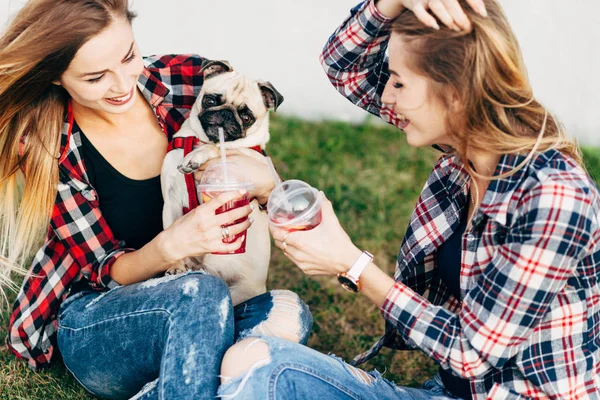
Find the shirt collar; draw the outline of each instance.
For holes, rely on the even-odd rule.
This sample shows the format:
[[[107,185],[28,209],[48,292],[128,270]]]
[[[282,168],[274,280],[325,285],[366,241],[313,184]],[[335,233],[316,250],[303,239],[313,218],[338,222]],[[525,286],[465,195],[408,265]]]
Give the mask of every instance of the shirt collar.
[[[515,154],[505,154],[500,158],[495,171],[494,176],[498,176],[513,172],[516,168],[521,167],[520,169],[508,176],[492,180],[489,185],[480,206],[480,212],[495,220],[502,225],[506,225],[510,202],[515,192],[521,186],[523,179],[528,175],[528,165],[520,166],[525,160],[527,156]]]
[[[512,196],[519,186],[527,172],[527,165],[523,167],[511,175],[492,180],[488,187],[478,210],[473,220],[473,224],[477,224],[481,219],[485,215],[503,225],[507,224],[508,207]],[[460,194],[466,196],[470,187],[471,182],[466,170],[456,154],[447,157],[445,169],[447,167],[449,175],[446,184],[447,194],[453,198]],[[523,155],[505,154],[501,156],[494,173],[494,177],[500,176],[515,170],[527,158]]]

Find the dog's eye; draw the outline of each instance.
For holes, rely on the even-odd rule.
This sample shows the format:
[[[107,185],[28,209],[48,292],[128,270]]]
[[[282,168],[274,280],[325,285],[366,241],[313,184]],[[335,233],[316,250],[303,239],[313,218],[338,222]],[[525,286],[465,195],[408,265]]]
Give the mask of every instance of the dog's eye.
[[[211,107],[216,105],[216,101],[213,97],[205,96],[203,100],[204,106],[207,107]]]
[[[245,124],[249,124],[252,120],[252,118],[247,114],[241,114],[240,116],[243,123]]]

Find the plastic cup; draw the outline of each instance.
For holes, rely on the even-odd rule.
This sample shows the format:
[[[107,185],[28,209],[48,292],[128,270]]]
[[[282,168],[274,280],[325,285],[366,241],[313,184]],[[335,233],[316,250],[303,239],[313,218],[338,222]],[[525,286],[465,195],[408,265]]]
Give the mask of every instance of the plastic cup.
[[[209,166],[205,171],[197,187],[198,196],[201,204],[207,203],[219,195],[225,192],[235,190],[233,191],[245,190],[246,194],[239,199],[227,202],[222,206],[216,209],[215,214],[220,214],[230,210],[248,205],[250,200],[248,193],[254,186],[249,180],[239,165],[232,162],[225,163],[216,163]],[[244,237],[242,244],[238,250],[228,253],[216,252],[210,254],[238,254],[245,253],[246,249],[246,237]],[[230,243],[234,242],[240,237],[246,234],[246,231],[222,240],[226,243]],[[224,227],[234,225],[245,221],[248,217],[246,216],[224,226]]]
[[[289,232],[298,231],[304,231],[312,229],[319,225],[322,219],[321,206],[322,201],[318,190],[300,180],[288,180],[282,182],[275,187],[268,198],[267,208],[270,222],[273,226],[283,228]]]

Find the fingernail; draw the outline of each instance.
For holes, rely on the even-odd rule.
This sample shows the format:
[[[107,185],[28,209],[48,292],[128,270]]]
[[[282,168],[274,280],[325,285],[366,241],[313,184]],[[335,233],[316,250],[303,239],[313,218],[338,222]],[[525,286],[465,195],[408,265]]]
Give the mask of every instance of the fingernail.
[[[252,203],[250,203],[250,206],[251,210],[254,210],[255,208],[254,204]]]
[[[240,188],[239,193],[243,195],[246,194],[246,190],[242,189],[241,190]]]
[[[435,30],[440,30],[440,28],[438,24],[436,23],[438,22],[434,22],[432,26]]]
[[[487,11],[484,5],[480,5],[479,8],[479,12],[482,16],[486,17],[488,16]]]
[[[254,218],[253,217],[249,217],[249,222],[251,225],[254,221]]]
[[[458,26],[454,26],[453,30],[457,32],[461,32],[461,30]]]

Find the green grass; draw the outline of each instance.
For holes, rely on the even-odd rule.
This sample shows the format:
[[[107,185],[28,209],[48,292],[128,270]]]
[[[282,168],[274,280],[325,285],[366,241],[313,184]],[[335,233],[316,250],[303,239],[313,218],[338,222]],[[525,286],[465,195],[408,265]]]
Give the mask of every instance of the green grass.
[[[392,275],[396,256],[414,204],[438,154],[433,149],[414,149],[407,145],[402,133],[392,127],[369,123],[370,119],[359,125],[337,122],[314,123],[292,118],[275,117],[271,121],[272,138],[268,150],[282,177],[301,179],[324,191],[333,203],[342,224],[358,247],[368,249],[375,255],[377,264]],[[286,288],[297,292],[311,307],[315,323],[309,346],[326,353],[331,352],[348,360],[371,345],[383,331],[383,321],[378,310],[364,296],[349,294],[339,287],[335,278],[306,278],[277,248],[273,248],[269,288]],[[39,374],[31,373],[23,363],[15,360],[5,349],[0,349],[0,399],[91,399],[68,374],[62,364]],[[381,354],[363,367],[386,372],[385,376],[401,385],[418,386],[438,369],[432,361],[419,352],[394,352],[385,349]],[[588,171],[600,183],[600,149],[584,148]],[[7,313],[3,313],[5,318],[0,327],[2,341],[6,334]]]

